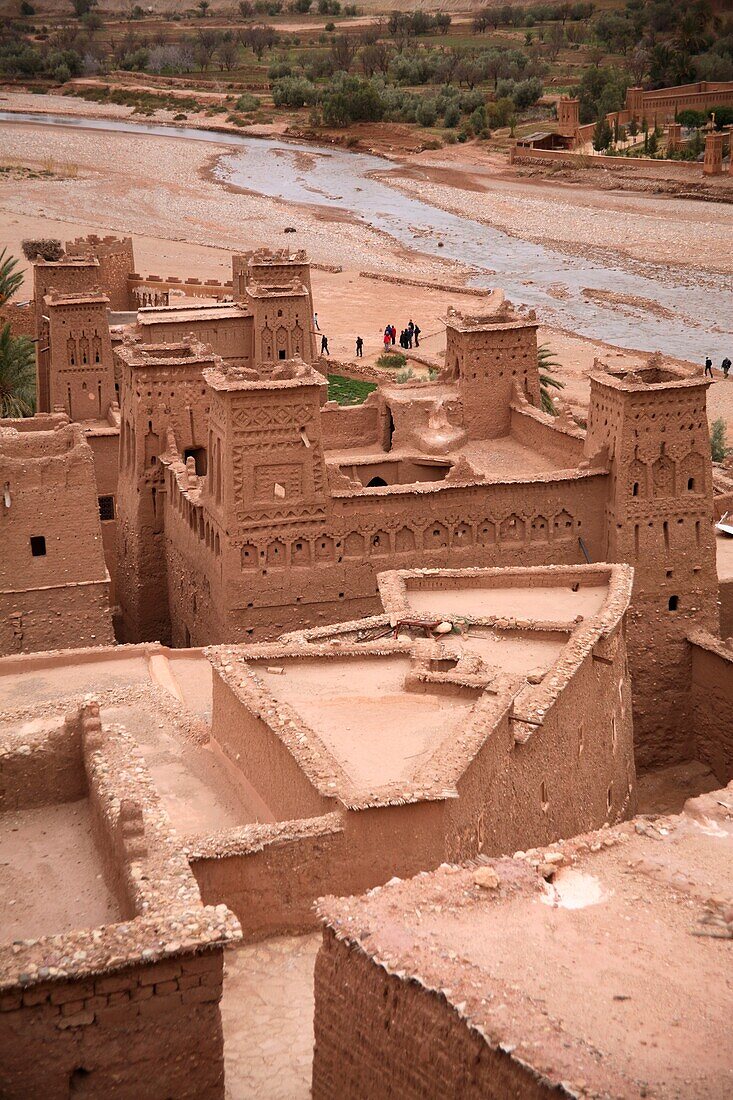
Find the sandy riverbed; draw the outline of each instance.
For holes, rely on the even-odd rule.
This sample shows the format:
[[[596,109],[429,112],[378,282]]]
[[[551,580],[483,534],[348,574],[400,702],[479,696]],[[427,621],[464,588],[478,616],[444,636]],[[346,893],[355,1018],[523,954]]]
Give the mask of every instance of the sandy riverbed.
[[[332,221],[320,210],[227,189],[211,178],[210,165],[227,147],[178,139],[106,132],[99,133],[4,124],[1,163],[52,169],[53,178],[16,180],[9,176],[0,177],[0,237],[17,255],[22,237],[43,235],[67,238],[89,232],[113,232],[133,235],[139,271],[212,278],[229,277],[231,250],[285,245],[305,248],[314,262],[343,266],[341,274],[314,272],[314,287],[320,319],[335,357],[352,356],[356,334],[365,338],[366,358],[374,358],[381,351],[380,333],[387,321],[403,326],[411,315],[424,331],[423,350],[438,361],[445,344],[442,318],[450,305],[469,312],[481,307],[478,299],[457,294],[359,279],[361,269],[457,284],[465,274],[459,265],[407,250],[365,224],[349,220]],[[683,249],[686,260],[708,266],[697,278],[719,280],[716,271],[731,269],[732,208],[650,196],[539,187],[533,182],[507,181],[495,165],[481,168],[472,152],[450,187],[450,165],[439,168],[445,149],[419,161],[431,168],[431,180],[405,179],[405,170],[391,183],[420,192],[421,197],[474,217],[486,213],[475,205],[479,198],[499,229],[548,243],[593,241],[650,260],[649,235],[655,238],[655,258],[664,261],[687,240],[695,244]],[[541,330],[540,339],[549,342],[563,366],[559,374],[567,383],[566,395],[578,408],[587,401],[588,373],[597,354],[616,363],[637,363],[640,356],[552,330]],[[131,116],[130,108],[104,108],[75,99],[9,94],[0,98],[0,107],[81,113],[98,117],[106,110],[121,118]],[[710,416],[723,415],[733,427],[733,381],[711,387]],[[483,193],[467,190],[473,178]],[[283,234],[289,225],[297,234]]]

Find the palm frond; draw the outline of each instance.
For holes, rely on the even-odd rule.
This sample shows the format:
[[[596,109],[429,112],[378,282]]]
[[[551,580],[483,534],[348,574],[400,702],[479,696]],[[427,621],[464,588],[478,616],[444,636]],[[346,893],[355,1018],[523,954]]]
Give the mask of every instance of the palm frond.
[[[558,415],[558,411],[550,394],[550,388],[560,390],[565,388],[565,384],[548,372],[555,369],[561,369],[561,364],[554,357],[554,353],[546,343],[538,347],[538,360],[541,406],[544,412],[554,416]]]
[[[22,271],[17,271],[19,260],[7,254],[7,248],[3,248],[0,254],[0,306],[4,305],[18,290],[22,284],[24,279]]]
[[[26,336],[12,337],[10,324],[6,324],[0,331],[0,416],[16,418],[33,415],[36,400],[35,355],[32,341]]]

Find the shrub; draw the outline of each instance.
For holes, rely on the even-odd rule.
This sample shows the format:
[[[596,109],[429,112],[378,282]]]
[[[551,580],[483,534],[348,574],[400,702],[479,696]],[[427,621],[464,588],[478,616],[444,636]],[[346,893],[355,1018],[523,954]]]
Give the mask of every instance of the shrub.
[[[713,422],[710,437],[711,455],[713,462],[722,462],[728,453],[728,449],[726,445],[726,421],[722,418],[718,418]]]
[[[245,93],[236,100],[235,107],[238,112],[251,113],[257,110],[260,104],[260,100],[255,96],[249,93]]]
[[[406,367],[407,363],[407,357],[400,352],[392,351],[382,353],[376,361],[377,366],[384,369],[390,369],[399,370]]]
[[[276,107],[284,106],[294,108],[298,108],[316,103],[316,89],[312,82],[304,78],[287,77],[275,82],[271,90],[274,103]]]
[[[326,32],[331,32],[335,31],[335,24],[331,21],[330,21],[325,24],[325,28],[324,28]]]
[[[422,127],[431,127],[435,125],[437,118],[437,111],[435,103],[432,99],[422,98],[420,103],[416,111],[416,120]]]
[[[460,122],[461,116],[460,107],[455,102],[448,105],[445,111],[444,118],[444,125],[449,128],[455,128]]]

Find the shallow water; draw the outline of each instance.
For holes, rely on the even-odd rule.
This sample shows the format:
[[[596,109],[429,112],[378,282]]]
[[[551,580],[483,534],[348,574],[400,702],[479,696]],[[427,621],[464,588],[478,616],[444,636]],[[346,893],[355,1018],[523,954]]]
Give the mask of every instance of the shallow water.
[[[501,286],[512,300],[537,309],[540,318],[550,324],[623,347],[662,352],[699,362],[709,353],[717,365],[733,346],[733,303],[729,278],[704,275],[700,286],[694,272],[658,265],[659,279],[642,272],[638,263],[625,268],[577,257],[522,240],[468,218],[454,215],[392,188],[377,175],[394,167],[392,162],[380,157],[342,150],[218,132],[156,124],[0,111],[0,122],[18,122],[171,137],[181,140],[205,141],[234,147],[220,158],[214,173],[222,182],[277,199],[350,214],[413,250],[467,265],[476,272],[470,281],[477,286]],[[645,299],[675,315],[662,317],[641,305],[621,307],[584,298],[583,288]],[[683,249],[693,242],[680,242]]]

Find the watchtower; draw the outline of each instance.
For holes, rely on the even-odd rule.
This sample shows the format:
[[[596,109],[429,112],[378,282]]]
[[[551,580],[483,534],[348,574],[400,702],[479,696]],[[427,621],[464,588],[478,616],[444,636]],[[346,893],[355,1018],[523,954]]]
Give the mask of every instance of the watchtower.
[[[108,315],[109,298],[97,290],[91,293],[79,295],[62,295],[53,290],[44,297],[44,312],[48,333],[48,399],[51,409],[63,409],[74,422],[106,418],[110,405],[115,402],[114,373]]]
[[[465,318],[452,315],[447,322],[446,370],[458,383],[463,403],[464,422],[472,439],[490,439],[510,434],[511,401],[517,385],[531,404],[539,405],[540,399],[537,348],[537,322],[533,319],[518,319],[513,312],[503,310],[486,318]]]
[[[591,376],[591,394],[586,448],[589,456],[606,451],[611,473],[606,519],[606,560],[632,563],[636,574],[628,630],[628,647],[634,690],[637,761],[642,766],[671,764],[692,758],[692,729],[688,711],[690,659],[686,638],[693,629],[717,630],[717,581],[713,527],[712,480],[706,408],[707,381],[700,374],[690,375],[678,368],[662,365],[661,356],[654,355],[646,368],[630,373],[609,370],[597,361]]]

